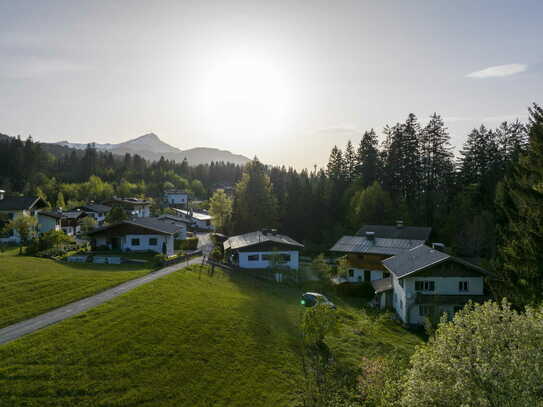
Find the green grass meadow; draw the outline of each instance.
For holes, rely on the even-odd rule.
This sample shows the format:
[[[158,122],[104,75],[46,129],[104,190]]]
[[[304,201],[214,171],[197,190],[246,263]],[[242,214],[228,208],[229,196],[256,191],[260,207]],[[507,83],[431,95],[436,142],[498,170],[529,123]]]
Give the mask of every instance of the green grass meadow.
[[[301,339],[300,322],[303,310],[298,300],[302,290],[240,276],[232,277],[217,271],[213,277],[197,272],[199,266],[192,266],[187,270],[182,270],[147,284],[90,311],[0,347],[0,405],[14,406],[299,406],[301,370]],[[404,330],[386,316],[362,311],[358,306],[338,301],[338,310],[341,322],[339,333],[328,341],[340,363],[356,365],[363,355],[370,357],[389,352],[410,354],[420,339]]]
[[[148,266],[134,265],[71,264],[61,263],[48,259],[17,255],[18,249],[11,249],[0,254],[0,328],[40,314],[82,298],[92,295],[123,282],[143,275],[151,271]]]

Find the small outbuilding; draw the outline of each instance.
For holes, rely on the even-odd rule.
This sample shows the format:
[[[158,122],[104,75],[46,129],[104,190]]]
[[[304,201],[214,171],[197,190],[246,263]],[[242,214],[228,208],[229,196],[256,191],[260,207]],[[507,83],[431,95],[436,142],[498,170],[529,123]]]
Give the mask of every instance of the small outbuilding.
[[[268,268],[275,262],[284,267],[296,270],[299,270],[299,251],[304,248],[304,245],[287,236],[279,234],[273,229],[262,229],[264,230],[244,234],[228,238],[223,244],[223,248],[231,263],[241,268],[250,269],[264,269]]]

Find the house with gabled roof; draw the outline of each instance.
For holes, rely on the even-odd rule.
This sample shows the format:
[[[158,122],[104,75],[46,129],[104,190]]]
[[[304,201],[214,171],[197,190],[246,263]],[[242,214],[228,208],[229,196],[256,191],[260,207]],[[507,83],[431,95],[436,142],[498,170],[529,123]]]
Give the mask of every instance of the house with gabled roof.
[[[105,221],[106,218],[109,212],[111,211],[112,207],[107,205],[91,202],[91,203],[73,208],[73,210],[79,210],[94,218],[98,224],[98,225],[102,225]]]
[[[43,211],[38,214],[38,233],[45,233],[53,230],[58,231],[62,231],[70,236],[75,236],[81,232],[81,220],[88,215],[84,212],[78,210],[70,211],[63,211],[60,210],[56,211]]]
[[[171,208],[176,214],[178,216],[190,222],[191,228],[199,230],[210,231],[214,230],[212,223],[212,217],[209,213],[196,211],[192,209],[186,210],[175,208]]]
[[[170,256],[174,255],[174,241],[177,234],[181,232],[181,228],[175,224],[155,218],[146,217],[144,218],[135,218],[99,228],[88,233],[88,235],[91,239],[91,244],[94,249],[102,248],[127,252],[132,251],[139,252],[152,251]]]
[[[404,324],[417,325],[423,324],[426,317],[437,319],[441,314],[446,313],[451,317],[469,301],[481,302],[488,298],[485,294],[485,279],[491,277],[491,273],[476,265],[428,246],[422,244],[418,246],[386,259],[381,262],[390,275],[383,279],[371,281],[377,297],[377,301],[381,308],[392,308]]]
[[[122,208],[126,211],[129,216],[141,218],[144,217],[149,217],[151,214],[151,207],[152,203],[150,200],[133,197],[128,198],[115,197],[102,203],[108,206],[113,207],[117,206]]]
[[[395,226],[383,225],[364,225],[355,236],[342,236],[329,251],[346,255],[350,266],[347,277],[335,279],[336,283],[348,282],[353,283],[369,282],[387,277],[390,272],[382,265],[382,260],[386,259],[423,244],[429,239],[431,228],[427,227],[405,227],[402,221],[398,221]]]
[[[304,245],[285,235],[280,234],[274,229],[263,229],[263,230],[230,237],[223,244],[224,251],[230,262],[238,267],[248,269],[266,269],[272,265],[272,256],[279,260],[280,265],[296,270],[299,269],[299,251],[303,249]]]
[[[28,197],[4,197],[4,191],[0,189],[0,242],[9,243],[20,243],[21,239],[17,231],[13,230],[6,232],[3,229],[5,224],[12,220],[21,216],[31,216],[35,217],[39,211],[47,206],[46,202],[42,199],[34,196]]]

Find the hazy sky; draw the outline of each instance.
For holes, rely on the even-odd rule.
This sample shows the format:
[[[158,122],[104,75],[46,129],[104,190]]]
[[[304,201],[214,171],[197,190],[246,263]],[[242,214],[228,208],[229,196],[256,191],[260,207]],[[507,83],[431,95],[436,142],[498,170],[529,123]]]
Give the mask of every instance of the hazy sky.
[[[153,131],[166,142],[183,149],[199,146],[215,147],[259,158],[266,163],[294,165],[298,168],[324,164],[334,143],[343,146],[350,137],[358,145],[361,131],[373,127],[380,132],[385,124],[404,120],[410,111],[424,121],[434,110],[444,116],[454,144],[460,146],[469,130],[482,122],[495,127],[501,119],[525,118],[530,102],[543,102],[543,1],[532,1],[284,1],[45,1],[0,0],[0,132],[12,135],[32,136],[38,141],[119,142]]]

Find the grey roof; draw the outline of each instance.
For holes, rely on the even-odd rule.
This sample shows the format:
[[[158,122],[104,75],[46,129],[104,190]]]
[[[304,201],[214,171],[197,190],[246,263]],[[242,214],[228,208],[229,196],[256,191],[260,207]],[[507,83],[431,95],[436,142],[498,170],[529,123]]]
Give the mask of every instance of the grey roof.
[[[372,286],[374,289],[376,294],[387,291],[392,289],[392,277],[389,277],[377,280],[372,280],[371,282]]]
[[[394,239],[374,237],[373,241],[364,236],[342,236],[330,250],[330,251],[347,253],[365,253],[372,254],[395,255],[425,243],[421,240]]]
[[[185,210],[174,208],[170,208],[177,212],[189,217],[192,217],[193,219],[205,221],[206,220],[211,220],[212,216],[208,214],[194,211],[191,212],[187,210]]]
[[[84,212],[78,211],[68,211],[64,212],[58,211],[41,211],[43,212],[39,212],[39,215],[47,216],[52,218],[61,219],[76,219],[83,215],[87,216]]]
[[[128,198],[124,198],[114,197],[113,198],[104,202],[113,205],[117,204],[136,205],[150,205],[153,203],[150,201],[146,200],[132,197]]]
[[[178,222],[186,224],[189,224],[193,222],[191,221],[181,217],[169,214],[165,214],[158,217],[159,220],[168,221]]]
[[[0,210],[27,210],[32,209],[35,205],[39,208],[47,206],[41,198],[33,196],[34,197],[8,197],[0,200]]]
[[[84,205],[76,208],[74,209],[80,209],[83,211],[100,213],[104,213],[108,212],[112,209],[111,207],[106,205],[100,204],[91,203],[91,204]]]
[[[300,248],[304,248],[304,245],[287,236],[278,234],[272,234],[270,233],[264,234],[260,231],[256,231],[228,238],[223,244],[224,249],[235,250],[248,247],[262,243],[268,242]]]
[[[180,227],[172,223],[155,218],[146,217],[148,218],[136,218],[131,220],[127,220],[110,225],[102,227],[88,233],[90,235],[97,234],[101,232],[115,228],[122,225],[133,225],[137,226],[157,232],[163,234],[168,234],[172,235],[180,231]]]
[[[401,278],[434,265],[450,260],[454,261],[485,274],[489,274],[487,271],[478,266],[443,252],[424,245],[419,246],[382,261],[383,265],[392,273],[397,277]]]
[[[365,236],[367,232],[374,232],[376,238],[402,239],[415,240],[421,240],[425,242],[428,240],[431,233],[431,227],[405,226],[400,227],[387,225],[363,225],[356,234],[359,236]]]

